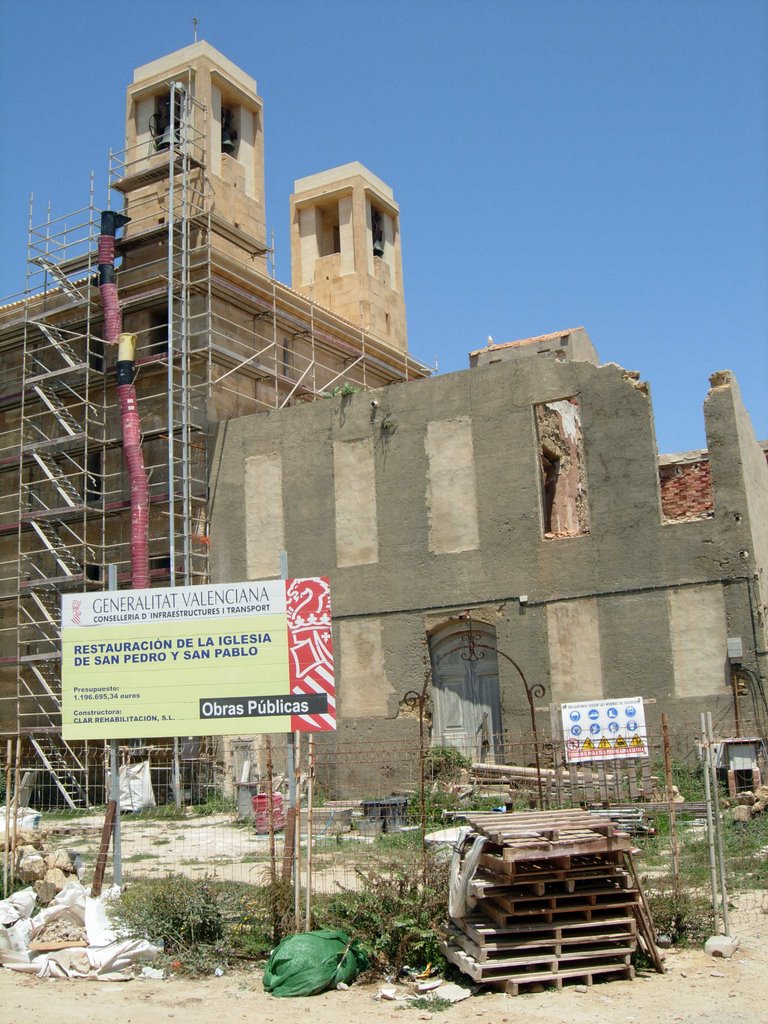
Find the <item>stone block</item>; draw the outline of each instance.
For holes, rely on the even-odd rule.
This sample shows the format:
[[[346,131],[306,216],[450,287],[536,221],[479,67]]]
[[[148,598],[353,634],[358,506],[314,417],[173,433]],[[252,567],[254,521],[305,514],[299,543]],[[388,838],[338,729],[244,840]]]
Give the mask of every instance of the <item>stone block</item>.
[[[61,891],[67,883],[67,877],[61,869],[57,868],[51,868],[45,874],[44,881],[53,885],[57,894]]]
[[[719,935],[710,937],[706,942],[704,947],[705,953],[714,957],[718,957],[731,958],[740,945],[740,938]]]
[[[741,823],[748,822],[751,816],[750,807],[745,805],[737,805],[726,812],[730,820],[735,823]]]
[[[54,898],[56,894],[56,887],[53,882],[43,879],[35,882],[33,887],[39,903],[44,906],[50,903]]]
[[[49,869],[58,869],[67,874],[73,873],[74,869],[70,855],[63,851],[56,851],[48,855],[47,862]]]
[[[40,880],[44,878],[48,869],[46,859],[36,852],[24,856],[20,858],[18,866],[18,875],[24,882],[31,883]]]

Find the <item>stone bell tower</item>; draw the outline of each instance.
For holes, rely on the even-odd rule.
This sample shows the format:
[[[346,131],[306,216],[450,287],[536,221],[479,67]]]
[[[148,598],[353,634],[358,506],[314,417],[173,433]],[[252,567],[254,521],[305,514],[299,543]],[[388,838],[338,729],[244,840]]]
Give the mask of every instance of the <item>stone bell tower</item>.
[[[127,92],[126,145],[122,175],[126,197],[126,213],[133,219],[125,232],[126,238],[167,223],[170,211],[179,205],[181,187],[185,187],[189,218],[194,218],[195,212],[211,211],[212,245],[224,248],[234,246],[252,253],[266,250],[264,179],[263,109],[255,81],[206,42],[201,41],[137,68]],[[169,176],[175,188],[175,194],[169,193]]]
[[[399,211],[392,189],[357,161],[297,180],[290,200],[292,288],[370,332],[401,351],[408,351],[402,269]]]

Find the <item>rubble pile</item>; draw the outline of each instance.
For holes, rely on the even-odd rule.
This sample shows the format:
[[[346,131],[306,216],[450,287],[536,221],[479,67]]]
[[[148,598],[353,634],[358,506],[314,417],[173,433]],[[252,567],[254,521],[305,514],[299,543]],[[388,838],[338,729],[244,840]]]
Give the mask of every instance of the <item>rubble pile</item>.
[[[68,882],[79,879],[80,856],[72,851],[53,851],[46,845],[47,835],[42,829],[34,830],[19,830],[15,837],[15,843],[12,849],[15,876],[33,888],[40,906],[48,905],[64,888]]]
[[[745,791],[738,793],[736,797],[724,800],[723,804],[726,809],[726,817],[735,823],[747,823],[754,817],[764,813],[768,808],[768,785],[761,785],[753,791]]]

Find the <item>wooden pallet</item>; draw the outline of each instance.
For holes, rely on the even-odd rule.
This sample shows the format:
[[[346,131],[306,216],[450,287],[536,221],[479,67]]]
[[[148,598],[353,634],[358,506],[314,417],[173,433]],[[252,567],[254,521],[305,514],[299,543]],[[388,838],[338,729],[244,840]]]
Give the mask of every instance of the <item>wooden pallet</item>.
[[[526,965],[545,959],[560,963],[582,956],[586,958],[609,957],[634,952],[637,946],[636,933],[622,924],[616,930],[582,934],[572,933],[558,939],[539,937],[525,941],[513,939],[475,942],[468,932],[453,928],[450,933],[451,941],[474,959],[478,964],[491,963],[521,963]]]
[[[570,977],[579,977],[617,971],[631,967],[630,961],[634,947],[619,947],[613,951],[594,951],[592,955],[575,952],[566,953],[561,957],[547,955],[530,957],[524,961],[512,959],[479,962],[451,940],[441,943],[440,949],[444,956],[475,982],[481,984],[513,984],[560,981]]]
[[[598,920],[587,921],[581,920],[567,921],[555,924],[544,922],[515,922],[508,926],[499,926],[496,922],[484,915],[478,914],[468,917],[455,926],[477,944],[490,946],[500,943],[521,943],[543,941],[558,941],[578,938],[584,934],[601,938],[604,934],[618,932],[633,936],[637,934],[637,924],[635,918],[621,913],[605,915]]]
[[[495,983],[493,987],[502,989],[506,994],[515,996],[535,986],[537,990],[542,985],[560,990],[567,984],[582,984],[591,987],[596,980],[604,981],[633,980],[635,976],[635,971],[631,964],[618,967],[595,967],[588,972],[568,971],[560,971],[556,975],[534,979],[516,980],[509,979],[502,983]]]
[[[470,896],[479,899],[498,894],[513,896],[517,894],[529,893],[539,896],[552,892],[574,892],[586,885],[592,884],[597,880],[609,883],[618,888],[632,888],[632,882],[628,871],[612,864],[606,864],[600,866],[572,869],[568,872],[559,872],[557,877],[524,877],[510,881],[483,871],[478,873],[470,882],[468,891]]]
[[[579,861],[575,859],[588,854],[618,854],[630,850],[629,837],[617,836],[612,838],[599,837],[599,848],[595,849],[598,844],[593,842],[580,845],[548,844],[541,842],[531,842],[526,845],[504,846],[503,853],[483,852],[480,858],[480,866],[498,878],[521,879],[531,875],[551,877],[553,872],[569,873],[574,868],[579,866]]]

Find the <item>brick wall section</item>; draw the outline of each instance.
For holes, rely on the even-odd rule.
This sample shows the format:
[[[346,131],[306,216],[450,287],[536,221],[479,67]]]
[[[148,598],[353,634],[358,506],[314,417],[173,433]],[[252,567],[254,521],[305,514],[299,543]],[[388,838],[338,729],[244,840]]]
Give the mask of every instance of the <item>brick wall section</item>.
[[[702,451],[698,457],[688,454],[675,461],[675,456],[664,456],[659,469],[662,512],[664,520],[669,522],[682,521],[698,518],[705,518],[714,514],[712,485],[708,455],[706,451]],[[762,447],[768,461],[768,443],[763,442]]]
[[[713,514],[713,496],[710,469],[707,455],[695,461],[688,461],[659,466],[662,512],[665,521],[675,521],[705,517]]]

